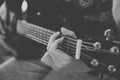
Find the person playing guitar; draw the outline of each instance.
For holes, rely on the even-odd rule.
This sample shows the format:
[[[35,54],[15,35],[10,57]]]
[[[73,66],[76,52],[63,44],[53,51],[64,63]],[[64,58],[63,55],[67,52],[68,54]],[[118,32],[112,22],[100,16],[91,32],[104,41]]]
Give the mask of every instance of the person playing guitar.
[[[62,42],[64,38],[60,36],[60,32],[55,32],[50,38],[48,42],[47,49],[46,53],[43,55],[41,59],[37,60],[21,60],[19,59],[15,56],[11,57],[11,58],[0,65],[0,79],[3,80],[83,80],[81,79],[90,80],[114,80],[116,79],[109,77],[111,76],[105,75],[101,75],[101,73],[96,75],[93,75],[89,74],[93,71],[94,73],[95,71],[89,68],[85,63],[80,60],[76,60],[81,58],[81,54],[79,48],[80,50],[81,44],[81,40],[78,39],[77,41],[77,45],[75,55],[76,55],[75,59],[70,56],[65,52],[60,49],[59,50],[59,46]],[[64,35],[76,38],[75,33],[67,29],[63,28],[61,28],[61,32],[63,36]],[[30,54],[26,56],[28,56],[31,54],[27,53]]]

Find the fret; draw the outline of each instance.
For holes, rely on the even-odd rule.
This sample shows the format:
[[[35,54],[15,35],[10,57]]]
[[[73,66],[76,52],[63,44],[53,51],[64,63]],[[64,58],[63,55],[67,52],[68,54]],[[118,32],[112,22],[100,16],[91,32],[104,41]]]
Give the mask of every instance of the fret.
[[[67,55],[69,52],[69,37],[67,40]]]
[[[47,36],[45,35],[47,34],[40,34],[43,32],[39,31],[38,32],[38,28],[37,30],[33,29],[30,27],[31,28],[27,27],[21,27],[24,28],[19,30],[22,31],[22,34],[28,34],[34,36],[34,37],[38,37],[40,39],[44,39],[42,40],[48,41],[48,36],[47,39],[43,37]],[[46,35],[49,36],[51,35]]]

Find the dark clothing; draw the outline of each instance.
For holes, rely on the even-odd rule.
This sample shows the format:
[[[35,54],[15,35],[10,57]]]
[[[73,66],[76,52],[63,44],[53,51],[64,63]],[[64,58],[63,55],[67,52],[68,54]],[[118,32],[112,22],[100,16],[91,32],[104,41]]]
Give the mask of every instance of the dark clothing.
[[[85,6],[81,4],[82,5],[80,5],[72,0],[69,2],[71,3],[63,1],[57,4],[52,0],[29,0],[28,5],[29,6],[28,11],[28,15],[27,21],[31,23],[36,24],[40,26],[46,27],[53,30],[57,31],[61,28],[59,27],[66,25],[77,33],[78,36],[82,36],[78,34],[87,34],[91,33],[92,34],[96,34],[93,30],[93,32],[88,29],[92,30],[99,27],[102,28],[100,31],[104,30],[103,29],[102,26],[105,26],[104,23],[101,23],[101,17],[97,22],[97,19],[93,20],[92,19],[94,18],[90,18],[90,21],[88,16],[86,18],[86,15],[91,15],[97,12],[97,14],[100,14],[106,10],[101,10],[99,6],[94,8],[96,1],[100,2],[98,1],[100,0],[96,0],[89,2],[91,3],[95,2],[94,5],[93,4],[91,8],[91,4]],[[91,69],[86,66],[82,61],[78,61],[80,62],[74,61],[64,68],[58,71],[50,70],[50,68],[46,66],[43,66],[44,64],[38,61],[18,60],[14,58],[12,58],[0,65],[0,80],[71,80],[99,80],[101,79],[97,76],[94,76],[87,73],[87,71],[88,73]],[[31,43],[32,41],[25,43],[27,42],[20,41],[22,42],[18,44],[24,44],[19,48],[23,50],[20,50],[18,51],[20,55],[21,54],[22,58],[26,59],[27,56],[29,58],[27,59],[35,58],[33,59],[40,58],[41,54],[40,53],[44,50],[39,50],[44,47],[39,47],[37,48],[38,50],[36,52],[36,46],[35,48],[34,42],[32,45]],[[19,11],[15,6],[13,7],[15,11],[18,10],[17,12],[18,14],[20,10],[21,12],[21,8],[19,4]],[[104,79],[102,80],[111,80],[106,76],[102,78]],[[36,14],[40,11],[40,15]],[[83,0],[80,0],[80,4],[81,2]],[[11,0],[12,5],[13,5],[12,1]],[[6,0],[9,1],[11,1],[10,0]],[[114,79],[110,79],[112,80],[114,80]],[[70,2],[73,1],[72,3]],[[59,0],[55,0],[57,1]]]
[[[76,32],[78,38],[85,38],[83,37],[89,34],[96,37],[97,36],[103,37],[104,31],[109,28],[111,28],[117,35],[117,30],[113,19],[111,10],[112,8],[112,0],[105,0],[107,1],[99,0],[68,0],[70,1],[64,0],[50,0],[52,1],[46,0],[40,0],[40,2],[35,1],[32,0],[28,1],[28,3],[29,6],[27,11],[28,11],[27,17],[27,21],[31,23],[36,24],[43,27],[57,31],[60,30],[61,27],[66,27]],[[39,13],[41,14],[38,14]]]
[[[55,0],[56,2],[56,7],[58,8],[54,10],[57,12],[57,16],[63,20],[64,21],[66,21],[62,24],[69,26],[68,28],[69,28],[75,32],[77,36],[77,37],[82,39],[86,38],[86,34],[88,36],[103,37],[104,35],[104,31],[107,29],[112,29],[115,33],[114,35],[118,34],[117,33],[117,29],[114,22],[111,10],[112,10],[112,0],[105,0],[107,1],[99,0],[75,0],[77,1],[71,0],[70,1],[64,0]]]
[[[40,1],[34,0],[25,0],[28,2],[27,17],[27,21],[36,25],[42,26],[55,31],[59,31],[61,27],[64,27],[69,29],[75,32],[78,38],[82,39],[86,39],[86,40],[93,37],[94,38],[98,37],[100,38],[104,38],[104,32],[106,29],[110,29],[110,28],[114,30],[115,34],[117,34],[117,32],[116,28],[114,24],[114,21],[112,17],[111,9],[112,5],[111,0],[104,1],[104,2],[101,0],[70,0],[68,3],[67,0],[38,0]],[[44,54],[45,50],[38,50],[41,49],[45,49],[45,46],[41,44],[35,43],[30,40],[22,38],[21,39],[19,43],[20,45],[19,49],[21,49],[18,52],[20,51],[20,56],[22,56],[23,58],[23,54],[25,59],[30,57],[26,55],[31,54],[32,57],[29,58],[33,58],[40,58],[43,52]],[[36,46],[36,45],[40,47],[38,49]],[[37,53],[33,54],[34,52],[38,52]],[[105,6],[108,5],[108,7]],[[41,53],[41,55],[38,54]],[[36,54],[36,56],[34,55]]]

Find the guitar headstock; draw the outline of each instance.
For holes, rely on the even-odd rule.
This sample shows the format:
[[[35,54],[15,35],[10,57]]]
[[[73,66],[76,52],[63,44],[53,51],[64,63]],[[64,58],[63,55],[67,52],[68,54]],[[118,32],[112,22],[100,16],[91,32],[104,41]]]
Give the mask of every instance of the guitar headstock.
[[[87,50],[82,50],[83,53],[91,57],[88,62],[84,59],[82,60],[86,61],[86,63],[90,65],[90,67],[95,69],[99,71],[110,75],[115,78],[120,79],[120,61],[119,63],[120,59],[120,41],[116,41],[114,38],[113,33],[113,31],[109,29],[107,31],[106,29],[104,36],[106,37],[103,39],[99,38],[95,39],[96,38],[87,41],[87,43],[85,42],[84,41],[83,45],[88,47],[84,48]]]

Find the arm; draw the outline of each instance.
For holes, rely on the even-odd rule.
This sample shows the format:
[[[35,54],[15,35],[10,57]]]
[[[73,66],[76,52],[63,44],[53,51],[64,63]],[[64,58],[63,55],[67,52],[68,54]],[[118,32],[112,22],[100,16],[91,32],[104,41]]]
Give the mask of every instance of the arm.
[[[120,0],[113,0],[112,12],[115,23],[117,27],[119,34],[118,36],[120,39],[119,35],[120,37]]]
[[[58,47],[58,43],[59,45],[63,39],[64,38],[58,38],[58,37],[60,33],[58,32],[54,34],[53,34],[50,39],[48,45],[47,50],[48,50],[42,58],[41,61],[46,64],[52,67],[53,69],[45,78],[45,80],[74,80],[87,79],[94,80],[94,78],[97,78],[89,75],[86,73],[92,69],[88,68],[86,64],[79,60],[77,60],[69,56],[64,52],[60,50],[56,47]],[[73,33],[72,33],[67,30],[63,29],[64,30],[66,30],[61,32],[64,34],[69,34],[73,36]]]

